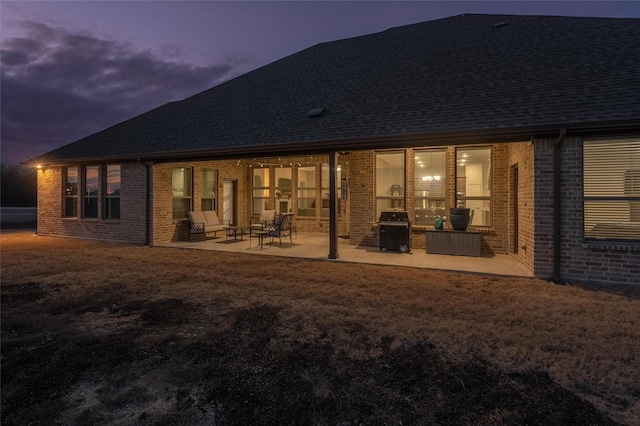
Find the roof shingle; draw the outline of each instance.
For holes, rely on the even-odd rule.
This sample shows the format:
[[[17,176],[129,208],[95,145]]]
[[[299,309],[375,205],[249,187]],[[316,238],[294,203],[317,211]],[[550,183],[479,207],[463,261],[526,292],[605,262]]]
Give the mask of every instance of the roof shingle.
[[[214,156],[220,152],[272,149],[293,144],[341,143],[353,139],[418,136],[499,129],[640,120],[640,19],[486,15],[462,15],[390,29],[379,33],[320,44],[284,58],[181,101],[173,102],[46,154],[47,162],[135,157],[153,158],[159,154],[199,153]],[[320,107],[326,108],[321,117],[309,118],[308,111]]]

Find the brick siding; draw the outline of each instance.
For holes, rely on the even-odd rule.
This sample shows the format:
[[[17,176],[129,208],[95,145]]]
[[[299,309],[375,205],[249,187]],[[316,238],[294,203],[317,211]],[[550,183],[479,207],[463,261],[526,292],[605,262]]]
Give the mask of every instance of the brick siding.
[[[251,214],[251,195],[252,163],[248,161],[225,160],[181,163],[144,164],[135,162],[121,164],[121,218],[117,220],[84,219],[82,209],[83,168],[79,167],[78,200],[78,218],[63,218],[63,167],[50,167],[38,171],[38,234],[54,235],[127,242],[139,244],[186,240],[188,236],[188,219],[174,220],[172,216],[172,171],[175,166],[192,167],[192,209],[201,210],[201,174],[203,169],[217,170],[217,203],[219,215],[222,219],[223,181],[234,180],[236,190],[235,223],[243,225],[258,217]],[[527,142],[493,144],[493,172],[492,227],[481,228],[483,254],[509,254],[537,277],[548,279],[553,277],[554,211],[553,182],[553,161],[555,137]],[[640,244],[586,243],[583,238],[582,165],[582,140],[574,136],[561,144],[561,211],[560,260],[561,280],[588,283],[640,283]],[[347,178],[349,187],[347,200],[342,199],[338,234],[349,234],[351,245],[378,246],[379,238],[375,208],[375,151],[356,151],[339,155],[342,177]],[[456,184],[455,175],[456,164],[455,147],[445,147],[447,151],[447,174],[446,203],[448,207],[455,205]],[[297,217],[295,223],[299,232],[328,232],[328,218],[320,216],[321,208],[316,208],[316,217]],[[406,171],[405,194],[407,211],[413,210],[414,166],[414,149],[405,149]],[[282,159],[291,163],[293,187],[291,203],[294,213],[297,209],[297,163],[310,160],[306,157]],[[414,226],[412,230],[412,247],[415,251],[424,250],[424,227]],[[320,165],[328,163],[327,156],[318,156],[313,161],[317,168],[316,188],[321,185]],[[152,219],[148,238],[145,217],[148,207]],[[321,191],[316,191],[316,205],[320,207],[322,199]],[[99,203],[99,218],[103,217],[104,207],[102,197]],[[516,242],[513,231],[516,218],[518,222],[518,237]],[[518,188],[514,183],[514,166],[518,169]],[[153,191],[147,192],[147,171]],[[518,193],[517,218],[514,194]],[[274,202],[272,190],[270,204]],[[101,164],[101,176],[105,171]]]
[[[146,170],[143,164],[137,163],[123,163],[121,167],[120,219],[108,220],[90,218],[86,219],[82,218],[83,210],[82,196],[84,179],[83,168],[79,166],[78,199],[78,217],[72,218],[63,217],[64,198],[63,193],[63,167],[57,167],[45,168],[37,171],[38,177],[38,219],[37,232],[41,235],[53,235],[144,244],[146,243],[146,230],[144,197],[146,193]],[[103,217],[104,207],[103,199],[99,198],[98,217]],[[104,167],[101,167],[99,188],[102,195]]]
[[[379,246],[379,230],[376,224],[375,199],[375,151],[357,151],[350,155],[351,173],[349,177],[351,182],[351,213],[350,232],[352,245]],[[509,252],[509,188],[507,184],[509,177],[509,144],[494,144],[493,149],[493,197],[492,208],[493,226],[480,229],[482,236],[482,253],[486,255],[493,254],[505,254]],[[427,147],[431,148],[445,148],[447,152],[446,202],[447,209],[456,204],[456,154],[455,147]],[[406,210],[413,211],[414,177],[414,149],[405,149],[406,180],[405,185]],[[412,226],[412,250],[425,250],[425,230],[433,226]]]
[[[581,138],[574,137],[565,139],[560,148],[561,164],[560,273],[560,280],[579,283],[640,284],[640,244],[636,243],[621,244],[585,242],[583,230],[583,154]],[[535,140],[535,153],[536,185],[535,198],[536,206],[534,223],[536,244],[535,257],[535,275],[544,278],[553,278],[553,223],[554,219],[553,182],[553,152],[555,139]]]

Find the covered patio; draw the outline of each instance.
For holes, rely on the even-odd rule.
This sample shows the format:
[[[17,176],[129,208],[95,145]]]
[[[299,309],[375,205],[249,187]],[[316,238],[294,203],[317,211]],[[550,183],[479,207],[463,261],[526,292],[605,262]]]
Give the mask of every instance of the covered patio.
[[[242,253],[269,256],[278,256],[342,262],[398,266],[509,276],[529,277],[533,276],[528,272],[509,255],[497,255],[476,257],[427,254],[423,248],[415,248],[409,253],[402,253],[395,251],[380,251],[378,247],[366,246],[351,244],[348,238],[338,238],[338,259],[329,259],[329,238],[328,234],[300,232],[293,237],[292,242],[283,239],[282,247],[277,239],[271,243],[267,238],[261,249],[256,237],[249,239],[249,235],[245,234],[242,239],[225,238],[224,234],[220,234],[215,238],[209,238],[205,241],[199,240],[170,242],[156,245],[162,247]]]

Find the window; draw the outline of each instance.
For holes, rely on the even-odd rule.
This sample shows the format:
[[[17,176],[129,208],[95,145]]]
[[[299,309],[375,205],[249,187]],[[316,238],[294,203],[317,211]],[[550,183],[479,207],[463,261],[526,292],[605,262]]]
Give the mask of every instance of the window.
[[[492,147],[466,147],[456,149],[456,207],[471,209],[470,215],[473,215],[470,224],[476,226],[491,226],[492,222],[491,212],[492,196]]]
[[[321,182],[322,202],[322,206],[321,217],[329,217],[329,212],[330,183],[329,164],[321,164]],[[340,214],[341,196],[341,166],[337,165],[337,173],[336,186],[338,202],[338,214]]]
[[[201,180],[201,211],[210,210],[217,210],[216,201],[217,175],[217,170],[203,170]]]
[[[187,213],[191,208],[191,195],[192,191],[191,174],[192,172],[190,168],[181,167],[173,168],[172,179],[173,203],[173,219],[183,219],[187,217]]]
[[[298,216],[315,217],[316,178],[316,170],[315,166],[306,166],[302,167],[298,167]]]
[[[276,210],[281,213],[286,213],[291,212],[291,207],[290,202],[292,194],[292,167],[276,167],[274,171],[275,185]]]
[[[69,167],[65,169],[64,180],[64,217],[77,217],[78,186],[78,167]]]
[[[405,170],[404,151],[398,151],[396,152],[380,152],[376,153],[376,220],[380,218],[381,210],[392,209],[404,210],[404,196]]]
[[[121,165],[107,165],[106,170],[105,198],[104,202],[105,210],[105,219],[120,219],[120,207],[121,185]]]
[[[270,178],[269,180],[270,168],[253,168],[253,178],[252,211],[253,215],[259,215],[264,210],[268,210]]]
[[[84,218],[98,218],[99,183],[99,166],[85,166],[84,187],[85,187],[84,196]]]
[[[414,224],[419,225],[434,225],[436,216],[443,216],[447,215],[446,202],[446,149],[430,149],[428,150],[418,150],[414,151],[414,219]]]
[[[585,140],[583,147],[584,193],[584,235],[586,239],[602,239],[640,241],[640,138],[629,139]]]

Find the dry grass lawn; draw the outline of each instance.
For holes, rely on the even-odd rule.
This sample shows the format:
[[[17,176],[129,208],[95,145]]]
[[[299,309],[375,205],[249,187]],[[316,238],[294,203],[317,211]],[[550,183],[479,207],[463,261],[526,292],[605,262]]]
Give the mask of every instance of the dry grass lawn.
[[[406,268],[138,246],[36,236],[26,232],[2,234],[2,424],[269,424],[280,423],[303,424],[399,424],[640,424],[640,300],[637,289],[587,289],[574,286],[558,286],[537,279],[496,277]]]

